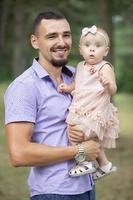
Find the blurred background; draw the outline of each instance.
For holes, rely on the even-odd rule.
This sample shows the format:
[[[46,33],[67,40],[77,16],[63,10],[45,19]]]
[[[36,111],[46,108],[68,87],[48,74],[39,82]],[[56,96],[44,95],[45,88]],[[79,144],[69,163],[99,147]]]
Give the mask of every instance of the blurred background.
[[[32,58],[38,55],[32,48],[30,44],[30,36],[32,29],[32,23],[37,14],[45,9],[50,8],[58,9],[63,12],[70,23],[72,31],[73,41],[73,45],[71,54],[69,64],[75,66],[81,59],[78,50],[78,41],[83,27],[95,25],[103,27],[109,34],[111,42],[111,47],[108,59],[113,64],[115,68],[118,90],[113,100],[117,107],[118,106],[121,131],[117,144],[117,149],[108,151],[108,155],[113,162],[118,167],[118,171],[114,174],[96,183],[97,200],[133,200],[133,158],[132,154],[133,142],[133,91],[133,0],[95,0],[91,1],[87,0],[37,0],[1,0],[0,3],[0,200],[28,200],[27,178],[29,170],[28,168],[13,168],[10,163],[8,156],[8,153],[4,128],[4,116],[3,95],[10,82],[32,64]]]

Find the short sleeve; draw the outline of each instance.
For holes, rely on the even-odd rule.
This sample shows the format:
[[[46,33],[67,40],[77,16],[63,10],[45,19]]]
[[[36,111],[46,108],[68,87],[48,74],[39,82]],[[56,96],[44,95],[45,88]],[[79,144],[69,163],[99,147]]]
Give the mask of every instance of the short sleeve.
[[[5,93],[4,97],[5,111],[5,124],[12,123],[10,122],[15,122],[24,121],[31,122],[35,123],[36,119],[36,112],[37,108],[36,97],[35,92],[33,86],[24,84],[25,83],[19,82],[15,82],[10,85]]]

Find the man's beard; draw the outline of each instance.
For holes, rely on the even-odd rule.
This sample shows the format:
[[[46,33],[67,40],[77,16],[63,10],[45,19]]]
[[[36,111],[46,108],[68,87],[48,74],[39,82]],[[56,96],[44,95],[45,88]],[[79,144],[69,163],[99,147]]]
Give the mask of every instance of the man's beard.
[[[68,57],[67,59],[57,60],[52,59],[51,62],[54,67],[59,68],[65,66],[68,62]]]
[[[64,59],[55,60],[57,59],[51,59],[51,63],[54,67],[59,68],[65,66],[68,62],[68,57]],[[63,46],[58,46],[55,48],[56,47],[51,48],[51,51],[61,50],[65,50],[69,51],[70,50],[70,46],[68,45],[64,45],[66,46],[61,47]]]

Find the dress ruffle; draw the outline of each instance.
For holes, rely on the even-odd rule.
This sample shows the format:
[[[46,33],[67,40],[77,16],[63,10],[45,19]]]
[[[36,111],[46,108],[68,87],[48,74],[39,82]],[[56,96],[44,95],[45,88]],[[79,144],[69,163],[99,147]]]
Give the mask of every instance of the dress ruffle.
[[[68,124],[81,124],[83,128],[83,132],[84,132],[86,137],[89,138],[93,132],[94,133],[95,133],[101,142],[104,148],[115,148],[116,146],[116,140],[118,137],[119,127],[119,123],[117,109],[114,105],[110,103],[110,109],[108,109],[110,112],[107,117],[105,117],[103,112],[99,110],[100,111],[90,111],[85,108],[80,109],[73,106],[70,106],[69,111],[69,113],[66,120]]]

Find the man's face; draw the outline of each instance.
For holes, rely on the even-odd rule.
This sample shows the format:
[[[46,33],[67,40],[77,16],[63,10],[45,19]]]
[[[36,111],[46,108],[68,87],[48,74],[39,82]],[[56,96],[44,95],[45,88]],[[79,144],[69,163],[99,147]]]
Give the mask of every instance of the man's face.
[[[69,56],[72,43],[71,33],[69,24],[68,24],[67,20],[63,19],[57,19],[59,20],[51,19],[52,20],[43,19],[37,29],[36,34],[32,36],[33,38],[31,38],[32,46],[37,49],[39,49],[39,59],[41,63],[42,64],[47,65],[51,65],[51,64],[55,67],[60,67],[66,64],[68,60],[68,56]]]

